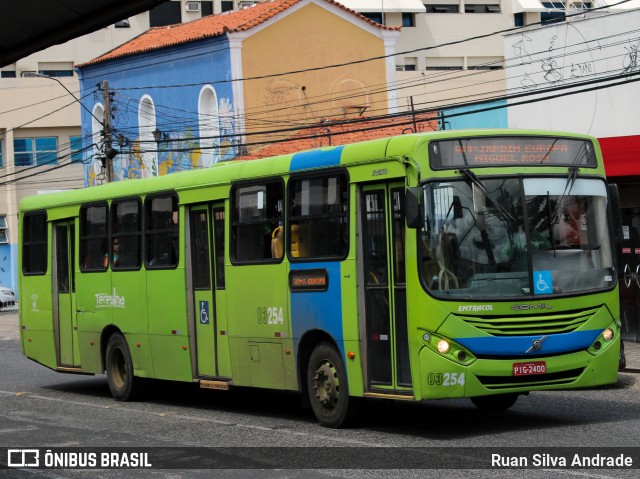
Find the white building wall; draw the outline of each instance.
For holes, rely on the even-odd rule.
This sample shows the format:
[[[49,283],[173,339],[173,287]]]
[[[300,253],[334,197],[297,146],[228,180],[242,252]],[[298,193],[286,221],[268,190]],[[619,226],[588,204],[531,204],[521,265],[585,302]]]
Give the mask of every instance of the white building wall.
[[[606,76],[621,76],[613,83],[623,83],[628,79],[637,78],[640,71],[638,24],[640,26],[640,10],[632,11],[582,19],[506,36],[504,40],[508,61],[507,89],[510,93],[535,92],[541,89],[563,87],[586,81],[600,80],[597,86],[607,86]],[[544,128],[588,133],[600,138],[640,134],[640,83],[636,82],[592,91],[583,91],[597,85],[584,85],[571,89],[545,93],[545,96],[571,91],[581,91],[581,93],[522,106],[509,108],[509,126],[515,128]]]

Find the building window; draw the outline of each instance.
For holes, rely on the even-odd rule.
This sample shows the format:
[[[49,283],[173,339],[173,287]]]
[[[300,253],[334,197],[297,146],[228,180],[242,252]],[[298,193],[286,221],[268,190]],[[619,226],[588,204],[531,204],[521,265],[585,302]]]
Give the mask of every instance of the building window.
[[[47,268],[47,220],[46,213],[26,213],[23,220],[22,257],[23,273],[26,275],[45,275]]]
[[[379,24],[383,24],[383,17],[382,12],[360,12],[360,14],[373,21]]]
[[[499,5],[475,4],[465,4],[465,13],[501,13],[501,9]]]
[[[53,165],[57,163],[57,137],[43,137],[41,138],[22,138],[14,139],[14,160],[15,166]]]
[[[181,23],[181,1],[168,1],[158,5],[149,11],[149,17],[150,27],[153,27],[171,25]]]
[[[8,242],[8,232],[7,227],[6,216],[2,215],[0,215],[0,244],[7,244]]]
[[[80,136],[71,136],[70,139],[70,148],[71,152],[70,156],[71,162],[82,162],[83,158],[82,137]]]
[[[219,161],[220,128],[219,123],[219,112],[216,92],[210,85],[206,85],[202,89],[199,97],[198,112],[200,143],[202,154],[202,166],[208,167]]]
[[[234,2],[232,1],[227,1],[223,0],[221,3],[221,12],[223,12],[232,11],[234,8]]]
[[[541,12],[541,23],[546,24],[559,22],[563,22],[565,19],[565,5],[561,2],[542,2],[543,7],[556,10],[557,11],[551,11]]]
[[[0,168],[2,168],[4,167],[3,160],[3,147],[2,149],[3,144],[1,140],[0,141]]]
[[[459,13],[459,5],[437,4],[438,5],[432,4],[425,4],[426,9],[426,13]]]
[[[424,71],[456,71],[463,70],[463,66],[426,66]]]
[[[72,77],[73,75],[73,71],[71,70],[40,70],[37,72],[41,75],[44,75],[50,77]]]
[[[403,12],[402,15],[402,26],[405,27],[415,27],[415,14],[411,13]]]
[[[520,12],[522,13],[515,13],[514,16],[514,26],[516,27],[520,27],[524,26],[524,13]]]
[[[143,177],[158,175],[158,148],[153,133],[156,129],[156,113],[155,106],[152,100],[148,95],[144,95],[140,101],[138,113],[138,120],[142,167],[143,173]]]
[[[283,248],[272,247],[273,242],[283,241],[283,209],[284,187],[281,180],[256,185],[236,187],[232,195],[233,202],[232,231],[232,260],[239,263],[276,262],[281,261],[283,254]]]
[[[2,70],[0,76],[2,78],[16,78],[16,71],[14,70]]]
[[[200,2],[201,10],[201,15],[202,17],[212,15],[213,13],[213,1],[202,1]]]
[[[178,235],[179,217],[177,197],[170,195],[166,196],[156,196],[146,199],[145,204],[146,215],[145,228],[145,265],[147,269],[173,269],[177,267],[178,261]]]
[[[343,173],[324,176],[291,180],[289,184],[289,219],[288,251],[291,259],[342,259],[346,257],[348,252],[348,180]]]
[[[130,28],[130,23],[129,19],[122,19],[124,20],[119,21],[114,24],[115,28]]]
[[[589,2],[574,2],[576,3],[571,3],[571,7],[575,9],[580,10],[586,11],[592,9],[592,4]]]

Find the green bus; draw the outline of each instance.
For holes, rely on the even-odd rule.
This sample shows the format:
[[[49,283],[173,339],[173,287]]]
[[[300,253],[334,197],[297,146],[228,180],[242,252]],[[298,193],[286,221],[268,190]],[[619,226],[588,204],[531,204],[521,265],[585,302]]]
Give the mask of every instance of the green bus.
[[[478,408],[507,409],[522,395],[533,391],[592,387],[616,382],[620,347],[619,306],[614,255],[613,197],[605,181],[600,146],[592,136],[545,131],[471,130],[419,133],[313,150],[259,160],[223,162],[207,169],[24,198],[20,211],[20,327],[22,352],[29,358],[61,373],[106,374],[113,398],[123,401],[139,398],[151,379],[196,382],[203,388],[226,390],[235,386],[298,391],[324,427],[348,425],[359,408],[352,405],[363,397],[411,401],[469,397]]]

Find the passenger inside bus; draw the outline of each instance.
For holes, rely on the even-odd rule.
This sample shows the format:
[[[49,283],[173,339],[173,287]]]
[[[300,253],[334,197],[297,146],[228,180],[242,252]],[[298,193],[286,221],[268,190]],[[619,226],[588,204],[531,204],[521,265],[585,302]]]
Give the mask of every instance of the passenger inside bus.
[[[119,249],[119,239],[114,237],[113,242],[113,265],[116,266],[118,265]],[[104,254],[103,267],[107,268],[109,264],[109,254],[108,252]]]

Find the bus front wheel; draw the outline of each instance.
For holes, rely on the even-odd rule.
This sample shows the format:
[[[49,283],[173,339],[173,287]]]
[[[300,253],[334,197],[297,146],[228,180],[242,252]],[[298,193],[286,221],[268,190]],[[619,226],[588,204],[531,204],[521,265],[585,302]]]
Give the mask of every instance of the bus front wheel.
[[[493,395],[473,397],[471,399],[472,403],[479,409],[487,411],[503,411],[509,409],[514,405],[518,398],[518,394],[501,394],[497,395]]]
[[[107,345],[105,361],[107,378],[110,390],[113,398],[119,401],[129,401],[137,399],[140,395],[141,391],[141,379],[134,376],[133,363],[129,349],[126,340],[122,334],[118,333],[114,333],[110,337]]]
[[[307,369],[307,390],[310,403],[313,411],[320,424],[325,427],[337,428],[345,426],[353,419],[353,411],[349,407],[350,402],[346,371],[343,361],[335,347],[325,341],[316,346],[310,357]]]

